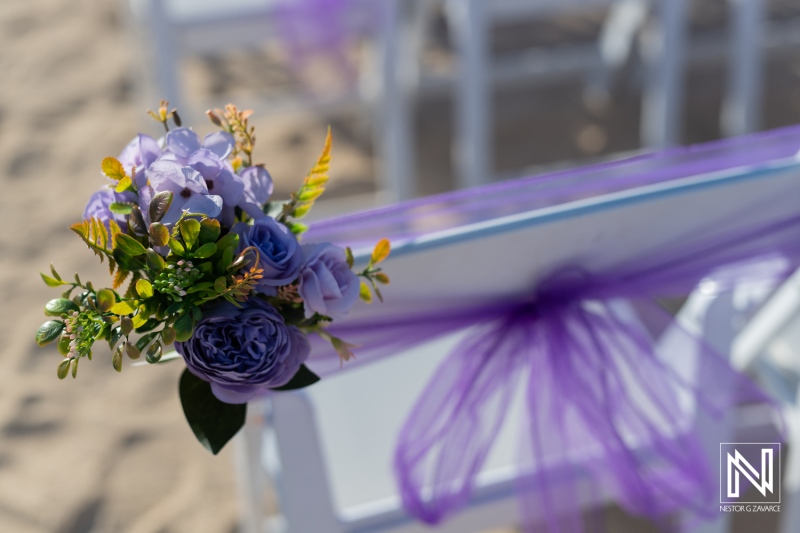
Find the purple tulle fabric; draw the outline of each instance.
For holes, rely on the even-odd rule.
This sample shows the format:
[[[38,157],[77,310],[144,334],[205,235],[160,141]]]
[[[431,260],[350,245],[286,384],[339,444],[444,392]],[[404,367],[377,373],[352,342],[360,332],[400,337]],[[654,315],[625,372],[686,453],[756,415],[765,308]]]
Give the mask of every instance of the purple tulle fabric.
[[[402,501],[410,514],[433,525],[467,504],[476,486],[476,479],[503,424],[515,423],[520,434],[520,465],[517,477],[524,524],[544,523],[550,532],[583,532],[578,505],[586,495],[611,498],[635,514],[646,516],[669,528],[668,515],[678,510],[708,517],[716,514],[717,472],[707,464],[692,425],[697,413],[679,402],[681,396],[691,397],[699,410],[717,417],[740,403],[770,401],[749,379],[733,370],[724,357],[693,332],[683,329],[657,302],[658,298],[688,295],[702,280],[714,279],[720,292],[747,281],[784,278],[800,264],[800,197],[796,214],[755,217],[752,223],[705,229],[655,253],[593,272],[580,264],[562,265],[525,294],[495,301],[456,302],[427,313],[429,302],[393,307],[391,301],[371,315],[338,321],[330,331],[356,345],[362,364],[451,332],[469,330],[465,337],[443,362],[416,403],[399,436],[394,464]],[[800,146],[800,128],[793,128],[684,149],[443,195],[315,224],[306,239],[368,245],[387,236],[407,252],[427,246],[428,236],[457,227],[609,193],[709,173],[752,179],[795,165],[794,156]],[[696,371],[687,375],[672,365],[659,340],[668,330],[675,345],[696,355]],[[339,371],[334,354],[317,344],[311,357],[312,367],[323,374]],[[518,388],[522,386],[525,420],[505,420]]]

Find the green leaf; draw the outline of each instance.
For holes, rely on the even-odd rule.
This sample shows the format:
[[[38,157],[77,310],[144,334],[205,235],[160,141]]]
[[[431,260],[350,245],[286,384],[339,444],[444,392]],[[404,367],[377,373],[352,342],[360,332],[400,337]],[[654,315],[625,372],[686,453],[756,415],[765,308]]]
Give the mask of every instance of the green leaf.
[[[350,268],[352,268],[354,264],[354,258],[351,247],[346,247],[345,250],[345,254],[347,263]]]
[[[146,259],[147,267],[154,272],[158,272],[162,271],[165,267],[165,262],[162,256],[152,249],[148,249],[146,253]]]
[[[202,445],[212,453],[216,455],[224,446],[241,428],[245,423],[247,404],[228,404],[221,401],[214,396],[209,383],[200,379],[186,369],[180,378],[179,389],[181,401],[186,419],[195,435]]]
[[[179,241],[175,239],[171,239],[168,241],[168,245],[172,252],[181,257],[185,254],[185,249],[183,245]]]
[[[223,252],[229,249],[234,249],[238,246],[239,238],[238,234],[234,233],[228,233],[223,237],[219,239],[216,243],[218,252]]]
[[[297,218],[302,218],[308,214],[313,206],[313,204],[304,204],[295,208],[292,213],[292,217]]]
[[[305,224],[297,222],[288,222],[288,226],[294,235],[299,235],[307,231],[310,228]]]
[[[176,335],[175,329],[171,327],[166,327],[161,331],[161,336],[162,342],[166,345],[170,345],[175,341]]]
[[[69,353],[69,347],[71,340],[66,336],[62,334],[59,338],[57,344],[58,352],[65,356]]]
[[[193,327],[192,318],[188,312],[185,312],[175,323],[173,327],[176,331],[176,340],[180,342],[184,342],[189,340],[193,333]]]
[[[372,295],[368,285],[362,281],[360,285],[360,291],[359,296],[361,300],[368,304],[372,302]]]
[[[152,285],[148,280],[143,279],[139,279],[136,283],[136,292],[141,298],[146,299],[152,297],[154,293]]]
[[[154,246],[165,246],[169,242],[170,236],[168,228],[159,222],[155,222],[150,225],[149,230],[149,234],[152,242]]]
[[[67,283],[50,277],[50,276],[45,275],[44,273],[40,273],[41,276],[46,285],[50,286],[51,287],[56,287],[58,286],[67,284]]]
[[[321,379],[304,365],[301,365],[297,373],[284,385],[277,387],[272,387],[271,390],[282,391],[295,390],[309,386],[319,381]]]
[[[159,222],[168,211],[171,205],[173,198],[173,193],[166,190],[155,195],[151,201],[148,208],[151,222]]]
[[[109,178],[118,181],[125,177],[126,173],[123,166],[120,161],[113,157],[107,157],[102,160],[101,165],[102,172]]]
[[[154,318],[149,318],[142,313],[138,313],[137,317],[144,317],[140,321],[139,325],[136,328],[136,332],[141,334],[142,333],[150,332],[160,325],[163,322]]]
[[[122,368],[122,360],[123,354],[124,344],[120,344],[113,353],[112,358],[112,366],[117,372],[121,372]]]
[[[136,348],[140,350],[140,351],[144,351],[150,343],[154,339],[159,335],[159,332],[151,332],[141,337],[137,340],[135,344]]]
[[[61,333],[65,327],[64,321],[51,320],[44,323],[40,326],[35,335],[35,340],[39,346],[44,346],[57,338]]]
[[[69,372],[71,360],[67,358],[62,360],[59,364],[57,368],[57,374],[58,378],[62,380],[66,378]]]
[[[215,280],[214,285],[214,289],[215,289],[217,293],[221,293],[225,291],[227,288],[227,277],[225,276],[220,276]]]
[[[120,248],[116,248],[113,252],[113,256],[117,263],[121,271],[132,272],[143,269],[147,263],[138,257],[134,257],[125,252]],[[121,280],[120,283],[114,288],[121,286]]]
[[[181,235],[186,246],[186,250],[191,250],[199,237],[201,225],[196,219],[184,219],[179,226]]]
[[[389,278],[386,274],[382,272],[378,272],[373,275],[374,279],[379,283],[387,285],[391,282]]]
[[[114,236],[114,246],[130,256],[134,257],[145,254],[147,250],[144,246],[131,236],[121,233],[119,233]]]
[[[127,215],[133,212],[133,204],[122,202],[114,202],[109,205],[108,209],[113,213],[123,215]]]
[[[162,347],[160,343],[156,342],[147,350],[146,355],[146,361],[151,364],[154,364],[159,362],[162,356],[163,351]]]
[[[110,311],[112,307],[116,304],[116,297],[113,291],[106,289],[102,289],[96,293],[96,300],[98,308],[101,312],[106,312]]]
[[[120,301],[115,304],[110,308],[110,312],[114,314],[119,316],[131,314],[136,310],[135,302],[125,301]]]
[[[45,316],[60,316],[71,311],[79,311],[79,307],[75,303],[68,299],[64,298],[58,298],[49,301],[45,307]]]
[[[201,226],[199,240],[200,244],[204,244],[217,241],[221,232],[221,227],[219,221],[215,219],[210,219],[206,218],[201,221]]]
[[[52,275],[55,280],[62,281],[62,279],[58,272],[56,270],[53,264],[51,263],[50,262],[50,267]]]
[[[212,256],[216,253],[217,247],[215,243],[210,242],[203,245],[195,251],[192,255],[194,258],[203,259],[208,258]]]
[[[76,379],[77,375],[79,359],[78,360],[77,358],[72,360],[71,368],[72,370],[72,375],[73,379]]]
[[[126,176],[121,178],[115,188],[116,193],[121,193],[125,191],[133,185],[132,181],[130,177]]]

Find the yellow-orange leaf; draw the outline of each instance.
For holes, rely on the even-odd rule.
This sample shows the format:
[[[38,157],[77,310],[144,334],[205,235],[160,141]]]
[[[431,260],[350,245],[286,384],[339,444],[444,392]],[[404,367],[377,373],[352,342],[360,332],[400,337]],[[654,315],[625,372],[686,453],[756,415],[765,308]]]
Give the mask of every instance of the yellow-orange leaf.
[[[371,258],[371,264],[377,264],[384,260],[389,256],[391,249],[390,241],[387,239],[381,239],[376,245],[373,251]]]
[[[105,157],[101,164],[102,172],[109,178],[118,181],[127,176],[126,173],[120,161],[113,157]]]
[[[132,181],[130,177],[124,175],[119,181],[115,189],[115,191],[119,193],[123,192],[127,189],[132,185]]]

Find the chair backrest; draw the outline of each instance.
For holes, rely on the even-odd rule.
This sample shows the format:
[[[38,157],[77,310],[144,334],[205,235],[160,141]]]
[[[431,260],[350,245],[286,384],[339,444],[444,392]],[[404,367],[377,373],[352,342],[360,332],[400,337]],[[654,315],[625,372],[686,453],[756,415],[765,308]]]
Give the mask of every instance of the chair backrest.
[[[272,446],[266,466],[276,485],[288,532],[323,531],[334,533],[391,531],[408,533],[427,530],[403,513],[394,487],[389,460],[399,427],[424,381],[460,336],[452,335],[437,342],[325,380],[305,391],[276,394],[268,402],[264,441]],[[683,335],[673,335],[679,331],[694,331],[721,353],[727,353],[739,329],[760,302],[754,299],[737,301],[730,293],[717,294],[705,286],[692,294],[678,315],[677,325],[663,333],[659,341],[661,350],[669,355],[678,370],[690,377],[697,353],[687,352]],[[514,523],[517,507],[513,480],[516,456],[513,424],[506,425],[479,479],[479,486],[468,508],[439,527],[438,531],[466,533]],[[712,465],[718,459],[720,435],[733,435],[736,429],[734,417],[716,421],[702,414],[695,422]],[[584,511],[607,502],[601,494],[579,502]],[[725,517],[713,524],[706,524],[704,531],[722,533],[728,530]],[[520,406],[516,404],[508,415],[512,420]],[[259,464],[250,464],[250,468],[259,469]]]

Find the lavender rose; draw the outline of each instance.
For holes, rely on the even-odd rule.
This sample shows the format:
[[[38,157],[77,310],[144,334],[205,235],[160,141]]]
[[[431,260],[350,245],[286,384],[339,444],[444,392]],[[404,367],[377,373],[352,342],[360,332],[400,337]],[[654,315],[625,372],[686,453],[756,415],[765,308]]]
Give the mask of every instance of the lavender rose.
[[[346,260],[345,250],[330,243],[322,243],[313,245],[303,245],[305,260],[300,273],[298,291],[304,302],[305,315],[308,319],[316,313],[334,318],[339,317],[347,313],[358,299],[360,283],[357,276],[351,269]]]
[[[176,343],[176,349],[183,357],[189,370],[201,379],[210,382],[212,391],[219,400],[228,403],[245,403],[257,395],[260,390],[286,384],[297,372],[309,355],[310,347],[307,337],[296,327],[286,325],[283,318],[272,306],[258,298],[249,298],[241,309],[226,302],[214,305],[211,309],[206,310],[190,341]]]
[[[295,235],[284,225],[270,217],[266,217],[255,221],[252,226],[245,223],[237,223],[232,230],[240,236],[239,250],[252,246],[256,247],[260,254],[260,266],[263,270],[263,277],[259,282],[257,290],[268,295],[276,295],[276,287],[286,285],[294,281],[298,276],[303,260],[303,255]]]

